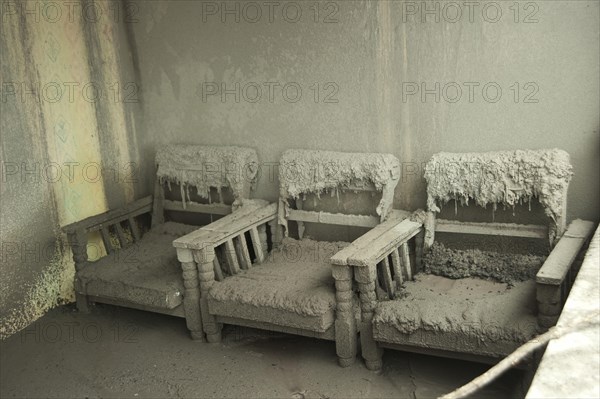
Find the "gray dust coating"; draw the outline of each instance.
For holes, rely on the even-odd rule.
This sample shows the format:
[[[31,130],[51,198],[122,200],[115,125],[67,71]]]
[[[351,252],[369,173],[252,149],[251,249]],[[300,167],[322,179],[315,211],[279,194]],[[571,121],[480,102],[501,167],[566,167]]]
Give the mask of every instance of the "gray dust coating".
[[[208,199],[211,187],[219,188],[228,187],[232,190],[236,203],[240,203],[245,196],[245,187],[254,185],[258,170],[258,159],[255,151],[248,148],[231,146],[168,145],[157,151],[156,162],[158,166],[157,175],[161,182],[179,184],[182,191],[182,201],[190,200],[189,187],[194,186],[201,197]]]
[[[172,246],[172,241],[197,229],[197,227],[173,222],[166,222],[155,227],[146,233],[140,241],[129,247],[108,255],[94,262],[85,265],[83,269],[78,273],[78,290],[89,295],[98,295],[150,306],[173,308],[181,303],[184,289],[180,263],[177,259],[176,249]]]
[[[497,282],[506,283],[510,286],[517,282],[533,279],[545,260],[544,256],[503,253],[492,251],[485,251],[477,249],[459,250],[448,248],[438,242],[434,242],[430,250],[424,257],[424,272],[454,279],[459,279],[469,277],[474,277]]]
[[[24,331],[0,342],[0,396],[30,398],[38,397],[59,398],[69,397],[138,398],[301,398],[311,399],[360,397],[365,398],[431,398],[447,393],[486,370],[487,366],[465,362],[438,358],[433,361],[430,357],[393,351],[386,351],[383,373],[372,373],[359,361],[349,368],[342,368],[337,365],[333,342],[268,331],[225,326],[222,344],[208,344],[191,341],[184,320],[158,314],[98,304],[89,315],[78,312],[71,306],[60,307],[51,311]],[[481,392],[487,399],[512,397],[520,382],[518,373],[512,373]]]
[[[336,308],[334,281],[329,263],[329,257],[349,244],[344,242],[324,243],[309,239],[297,240],[285,237],[282,242],[280,247],[272,251],[266,261],[214,285],[211,289],[210,294],[215,301],[228,301],[252,305],[258,308],[266,307],[288,311],[307,316],[318,316]]]
[[[390,154],[366,153],[348,153],[328,151],[294,150],[288,150],[283,153],[280,162],[280,198],[298,198],[303,194],[314,193],[318,195],[324,191],[332,189],[373,184],[377,190],[382,192],[382,198],[377,208],[377,212],[380,216],[393,203],[394,189],[400,173],[400,164],[398,159]]]
[[[522,150],[475,153],[436,153],[427,164],[425,170],[425,177],[427,181],[428,209],[434,212],[440,212],[440,206],[451,200],[456,200],[468,205],[470,198],[478,205],[484,207],[491,205],[496,209],[497,204],[513,207],[524,202],[529,204],[532,198],[537,197],[545,209],[547,215],[555,221],[561,216],[563,203],[566,199],[566,190],[571,179],[572,171],[568,153],[558,149],[547,149],[543,150]]]
[[[535,314],[535,281],[516,282],[512,288],[508,288],[507,284],[472,278],[466,278],[455,280],[429,274],[417,274],[414,281],[406,282],[402,290],[400,299],[381,302],[377,308],[373,324],[382,323],[395,326],[398,331],[405,334],[411,334],[421,329],[439,334],[454,333],[459,336],[473,336],[482,341],[490,340],[492,341],[505,340],[517,342],[525,342],[537,334],[537,322]]]

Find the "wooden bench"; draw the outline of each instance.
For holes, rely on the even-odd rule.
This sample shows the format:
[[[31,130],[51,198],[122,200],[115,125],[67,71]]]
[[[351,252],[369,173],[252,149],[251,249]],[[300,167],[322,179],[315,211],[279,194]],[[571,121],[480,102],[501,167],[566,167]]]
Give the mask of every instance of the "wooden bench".
[[[237,212],[173,242],[184,270],[198,268],[201,294],[200,302],[203,326],[209,342],[220,342],[222,324],[228,324],[265,329],[335,341],[339,364],[345,366],[353,364],[356,354],[357,332],[355,316],[356,295],[354,290],[352,269],[346,265],[330,264],[329,258],[350,244],[346,242],[329,242],[310,239],[305,236],[308,223],[372,228],[385,220],[400,220],[409,213],[391,210],[393,193],[399,177],[399,161],[389,154],[359,154],[315,151],[289,150],[283,154],[280,164],[280,198],[278,204],[255,201]],[[369,214],[336,213],[321,207],[323,203],[340,195],[339,211],[344,211],[346,196],[353,198],[362,193],[378,195],[377,208],[373,209],[373,201],[369,200],[372,209]],[[289,223],[297,225],[297,239],[289,236]]]
[[[209,222],[213,216],[219,217],[241,207],[247,199],[255,182],[258,163],[256,152],[251,149],[236,147],[216,147],[181,145],[171,145],[158,150],[156,158],[157,172],[153,196],[144,197],[119,209],[112,210],[62,227],[68,237],[76,267],[75,286],[78,310],[87,311],[89,302],[98,302],[156,312],[185,318],[193,339],[203,340],[204,335],[201,325],[199,306],[198,278],[196,269],[184,268],[183,273],[171,241],[198,229],[197,223]],[[102,243],[100,250],[107,255],[96,259],[89,259],[87,252],[97,248],[87,239],[95,233],[100,235]]]
[[[566,196],[561,197],[561,203],[552,205],[561,212],[550,226],[489,222],[466,222],[436,219],[435,215],[441,208],[432,196],[432,191],[440,196],[439,187],[446,187],[448,198],[455,198],[456,193],[465,192],[464,187],[445,185],[449,181],[460,183],[466,179],[452,178],[447,180],[440,172],[440,162],[464,162],[470,158],[464,154],[444,154],[429,161],[426,177],[429,185],[437,189],[429,192],[429,212],[416,212],[410,219],[384,223],[378,227],[380,232],[347,248],[344,256],[331,258],[334,263],[347,264],[354,268],[354,275],[359,287],[362,311],[361,336],[362,354],[369,369],[381,369],[382,348],[387,348],[483,362],[496,362],[538,333],[555,324],[576,274],[579,255],[583,253],[594,228],[594,223],[579,220],[574,220],[566,230],[563,226],[566,207]],[[550,240],[552,250],[533,280],[516,283],[511,289],[504,284],[476,278],[453,279],[423,273],[424,254],[432,248],[437,233],[519,237]],[[570,174],[559,171],[552,177],[554,185],[567,190]],[[565,156],[561,153],[553,154],[542,151],[525,154],[525,158],[531,160]],[[476,186],[466,194],[475,197]],[[524,159],[523,154],[515,153],[515,159]],[[511,154],[501,154],[509,159]]]

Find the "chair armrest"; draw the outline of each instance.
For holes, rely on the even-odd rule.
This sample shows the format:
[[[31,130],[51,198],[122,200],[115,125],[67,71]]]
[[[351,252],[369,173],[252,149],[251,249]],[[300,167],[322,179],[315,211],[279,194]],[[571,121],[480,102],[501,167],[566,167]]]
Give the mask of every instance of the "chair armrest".
[[[119,235],[119,240],[122,246],[126,240],[118,223],[120,222],[151,211],[153,202],[153,196],[147,196],[124,206],[124,207],[112,210],[66,225],[61,229],[67,234],[67,238],[72,251],[76,270],[80,270],[88,261],[87,250],[87,233],[94,231],[101,231],[103,241],[108,253],[114,249],[109,240],[107,227],[117,224],[117,231]],[[139,231],[131,220],[130,226],[135,240],[139,239],[140,235]]]
[[[581,220],[575,220],[569,226],[567,230],[558,242],[536,275],[536,296],[538,307],[538,322],[541,327],[548,328],[556,324],[562,310],[563,305],[568,295],[576,273],[575,266],[577,257],[591,237],[594,229],[594,223]]]
[[[536,275],[536,282],[540,284],[553,285],[561,285],[579,252],[591,236],[594,230],[594,223],[577,219],[570,224],[567,230],[558,242]]]
[[[224,243],[234,237],[259,225],[275,219],[277,215],[277,204],[258,200],[253,200],[245,204],[236,211],[206,226],[200,228],[184,236],[177,239],[173,242],[173,246],[180,249],[201,250],[209,246],[215,247]]]
[[[147,196],[124,206],[124,207],[108,211],[67,225],[61,228],[66,234],[74,234],[78,232],[85,232],[99,230],[105,226],[111,225],[116,223],[151,211],[153,198],[152,196]]]
[[[197,284],[196,279],[184,270],[191,269],[195,270],[194,264],[197,264],[200,291],[206,296],[215,280],[221,281],[228,275],[235,275],[242,269],[250,268],[253,262],[250,256],[244,234],[249,231],[257,263],[264,261],[268,243],[266,224],[270,224],[272,231],[275,227],[277,214],[277,204],[269,204],[265,201],[259,200],[252,200],[231,214],[175,240],[173,244],[177,251],[177,256],[182,265],[184,272],[184,280],[190,280],[189,284]],[[224,243],[224,259],[227,269],[223,269],[217,256],[216,248]]]
[[[423,229],[422,223],[409,220],[410,213],[405,211],[397,210],[393,210],[390,214],[388,220],[375,227],[354,241],[347,247],[335,254],[330,260],[333,265],[348,265],[362,267],[374,265],[396,248],[420,233]]]
[[[349,246],[340,251],[330,259],[333,269],[346,265],[354,270],[354,276],[359,288],[362,309],[372,309],[375,300],[394,299],[397,288],[402,284],[404,274],[408,280],[412,279],[413,269],[410,259],[408,241],[417,235],[415,261],[416,270],[420,269],[423,245],[424,231],[423,223],[410,220],[408,212],[393,210],[387,220],[357,239]],[[378,284],[377,274],[383,275],[383,285]],[[389,261],[388,255],[392,256],[392,262]]]

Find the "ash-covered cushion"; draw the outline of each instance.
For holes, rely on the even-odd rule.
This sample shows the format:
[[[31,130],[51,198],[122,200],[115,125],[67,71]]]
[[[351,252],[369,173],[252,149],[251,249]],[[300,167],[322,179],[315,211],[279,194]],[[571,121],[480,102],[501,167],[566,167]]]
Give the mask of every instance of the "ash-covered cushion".
[[[545,256],[530,254],[519,254],[473,249],[460,250],[449,248],[438,242],[434,242],[430,249],[423,258],[424,272],[429,274],[456,279],[472,277],[503,283],[507,283],[510,288],[515,282],[534,279],[546,259]]]
[[[198,226],[191,226],[172,222],[168,222],[155,227],[144,235],[140,241],[123,250],[118,250],[93,263],[87,265],[77,273],[77,290],[86,295],[106,297],[111,299],[127,301],[137,304],[168,309],[172,309],[181,304],[184,290],[183,285],[181,266],[177,259],[176,250],[172,245],[172,241],[195,230]]]
[[[497,356],[505,355],[535,336],[538,328],[535,310],[535,281],[516,282],[513,287],[508,288],[507,284],[488,281],[475,278],[467,278],[455,280],[433,275],[417,274],[414,281],[407,282],[399,297],[394,300],[378,302],[373,320],[374,335],[377,340],[400,344],[406,344],[450,350],[463,351],[477,354]]]
[[[215,283],[209,293],[209,307],[212,313],[233,317],[240,317],[255,321],[278,323],[320,331],[326,330],[333,322],[333,316],[336,304],[334,280],[329,262],[329,258],[340,249],[349,244],[340,242],[336,243],[314,241],[309,239],[297,240],[286,238],[278,249],[272,251],[263,263],[255,265],[250,269]],[[292,320],[294,315],[298,316],[297,321]],[[285,321],[277,319],[287,317]]]

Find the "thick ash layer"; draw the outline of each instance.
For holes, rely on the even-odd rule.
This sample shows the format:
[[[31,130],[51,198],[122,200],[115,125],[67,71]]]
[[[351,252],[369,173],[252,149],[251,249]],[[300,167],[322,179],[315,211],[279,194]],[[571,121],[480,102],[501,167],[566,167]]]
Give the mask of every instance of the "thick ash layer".
[[[458,250],[447,248],[441,243],[435,242],[428,253],[424,257],[424,272],[453,279],[460,279],[470,277],[476,277],[497,282],[507,283],[511,286],[518,282],[533,279],[545,261],[545,257],[541,256],[503,253],[475,249],[465,250]]]
[[[69,252],[64,250],[66,244],[57,240],[55,247],[56,249],[47,267],[43,269],[33,282],[21,287],[24,293],[23,306],[10,308],[0,317],[0,341],[6,338],[26,327],[33,321],[44,315],[47,311],[61,304],[73,301],[73,281],[74,269]]]
[[[312,150],[288,150],[283,153],[280,162],[280,198],[297,198],[303,194],[314,193],[318,195],[326,190],[373,184],[378,191],[383,191],[382,198],[376,212],[381,215],[392,203],[394,190],[398,180],[400,171],[400,164],[398,159],[390,154],[368,153],[348,153]]]
[[[218,189],[222,187],[229,187],[232,191],[235,198],[238,202],[246,196],[249,189],[255,182],[258,170],[258,158],[255,150],[248,148],[232,146],[205,146],[183,145],[169,145],[157,151],[156,160],[158,166],[157,175],[161,182],[165,182],[179,184],[182,188],[182,199],[189,198],[189,186],[197,187],[198,195],[204,198],[208,198],[211,186]]]
[[[427,181],[428,207],[430,211],[439,212],[442,205],[451,200],[456,200],[466,205],[471,198],[480,206],[502,204],[508,206],[513,206],[519,203],[531,201],[532,198],[537,197],[549,216],[555,221],[561,216],[563,204],[566,200],[567,190],[572,174],[572,168],[567,151],[556,149],[547,149],[543,150],[523,150],[475,153],[439,153],[434,155],[425,167],[425,177]]]
[[[147,233],[136,244],[108,255],[93,263],[87,264],[77,275],[83,286],[78,288],[89,295],[107,296],[113,298],[151,306],[173,308],[181,302],[181,296],[184,290],[181,265],[177,258],[176,250],[172,245],[172,241],[193,231],[198,227],[172,222],[166,222],[155,227]]]
[[[329,258],[338,251],[349,244],[345,242],[320,242],[308,239],[296,240],[289,238],[284,238],[280,247],[271,252],[264,262],[216,284],[210,290],[211,299],[217,301],[233,301],[258,307],[267,307],[296,313],[307,316],[319,316],[336,307],[334,283]]]
[[[511,289],[505,284],[470,278],[453,280],[438,276],[417,274],[414,281],[405,282],[400,299],[380,302],[375,310],[373,322],[377,329],[380,324],[393,325],[398,332],[405,334],[412,334],[421,329],[427,331],[443,333],[451,332],[459,336],[477,337],[482,341],[511,341],[523,343],[535,336],[538,329],[535,312],[535,281],[518,282]],[[449,342],[450,347],[458,342]],[[389,337],[392,342],[394,337]]]

